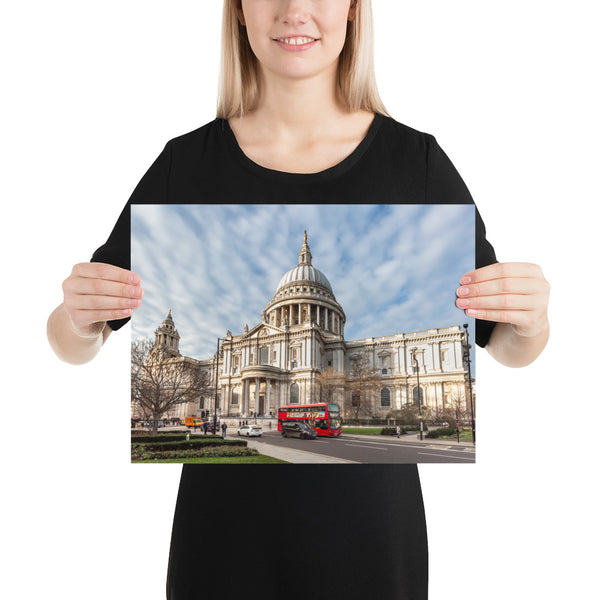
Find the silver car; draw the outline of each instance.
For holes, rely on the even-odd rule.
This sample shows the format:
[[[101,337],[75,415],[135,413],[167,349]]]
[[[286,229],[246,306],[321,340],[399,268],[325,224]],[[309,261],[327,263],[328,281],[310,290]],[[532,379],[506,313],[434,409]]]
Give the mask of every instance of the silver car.
[[[238,428],[238,435],[242,436],[253,437],[261,437],[263,432],[261,427],[257,425],[246,425]]]

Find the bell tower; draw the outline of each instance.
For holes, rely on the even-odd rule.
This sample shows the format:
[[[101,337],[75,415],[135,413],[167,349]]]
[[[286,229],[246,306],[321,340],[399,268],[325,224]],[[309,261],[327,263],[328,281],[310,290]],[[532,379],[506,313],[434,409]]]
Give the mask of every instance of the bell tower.
[[[161,326],[155,332],[155,342],[152,350],[152,354],[159,355],[163,358],[168,358],[180,356],[179,345],[180,337],[174,325],[174,322],[171,313],[171,309],[169,309],[168,313]]]

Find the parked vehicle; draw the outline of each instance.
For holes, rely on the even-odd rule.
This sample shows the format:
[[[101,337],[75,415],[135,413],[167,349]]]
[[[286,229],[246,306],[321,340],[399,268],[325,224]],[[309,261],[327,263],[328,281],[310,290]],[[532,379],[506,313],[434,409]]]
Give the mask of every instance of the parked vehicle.
[[[261,437],[263,432],[261,427],[257,425],[246,425],[238,428],[238,435],[242,436],[253,437]]]
[[[318,435],[316,431],[311,427],[305,423],[301,422],[294,422],[290,423],[283,423],[281,431],[283,437],[297,437],[303,439],[315,439]]]

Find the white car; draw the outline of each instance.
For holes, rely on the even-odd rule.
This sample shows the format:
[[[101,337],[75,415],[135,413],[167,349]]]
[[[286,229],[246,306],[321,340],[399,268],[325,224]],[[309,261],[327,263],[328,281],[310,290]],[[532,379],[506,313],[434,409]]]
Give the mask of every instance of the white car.
[[[242,436],[253,437],[261,437],[263,432],[261,427],[257,425],[246,425],[238,428],[238,435]]]

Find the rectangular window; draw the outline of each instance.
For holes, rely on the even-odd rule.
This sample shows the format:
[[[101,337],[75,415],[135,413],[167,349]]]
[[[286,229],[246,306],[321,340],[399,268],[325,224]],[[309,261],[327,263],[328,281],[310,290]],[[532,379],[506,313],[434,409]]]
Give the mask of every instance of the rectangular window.
[[[265,347],[266,348],[260,348],[260,364],[268,364],[269,354],[269,349]]]

